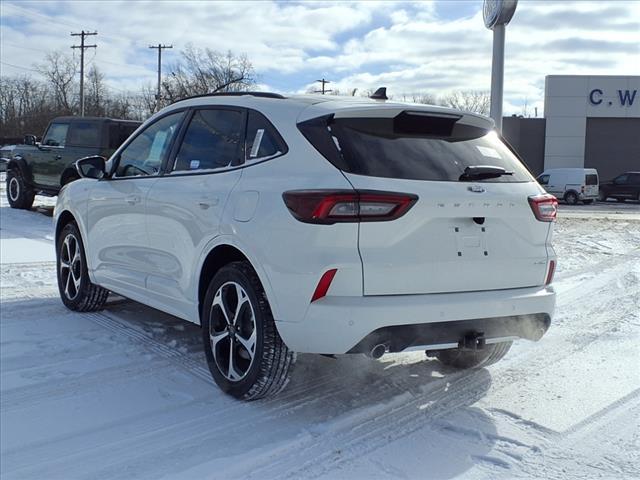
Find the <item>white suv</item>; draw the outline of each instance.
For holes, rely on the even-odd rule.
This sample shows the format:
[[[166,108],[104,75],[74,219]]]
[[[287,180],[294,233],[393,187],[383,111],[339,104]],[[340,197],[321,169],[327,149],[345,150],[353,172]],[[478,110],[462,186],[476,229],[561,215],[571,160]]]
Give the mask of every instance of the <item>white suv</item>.
[[[489,365],[504,356],[514,339],[539,340],[549,326],[555,303],[552,281],[556,257],[550,242],[558,201],[545,193],[486,118],[439,107],[365,99],[249,93],[199,96],[173,104],[147,120],[108,160],[94,156],[76,162],[82,179],[64,187],[55,210],[59,288],[64,305],[77,311],[102,309],[110,291],[201,325],[208,364],[215,381],[226,392],[238,398],[255,399],[278,392],[285,386],[296,352],[327,354],[364,353],[376,358],[385,353],[420,349],[453,368],[471,368]]]

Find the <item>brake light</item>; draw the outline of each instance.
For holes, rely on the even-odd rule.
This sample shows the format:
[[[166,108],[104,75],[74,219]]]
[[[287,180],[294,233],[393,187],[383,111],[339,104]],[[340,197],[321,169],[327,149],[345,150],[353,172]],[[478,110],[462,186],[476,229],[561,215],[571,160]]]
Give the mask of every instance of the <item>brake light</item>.
[[[325,272],[320,279],[315,290],[311,299],[311,303],[312,303],[319,299],[324,297],[327,293],[330,286],[337,272],[337,269],[332,269]]]
[[[546,278],[545,285],[550,285],[553,280],[553,278],[555,273],[556,261],[552,259],[549,263],[548,273]]]
[[[404,215],[418,199],[416,195],[401,193],[370,191],[338,190],[300,190],[284,192],[283,198],[287,207],[294,217],[301,222],[319,224],[332,224],[340,222],[358,222],[387,221],[394,220]]]
[[[532,210],[537,220],[545,222],[551,222],[555,221],[557,216],[558,202],[556,198],[552,195],[546,194],[541,194],[543,195],[532,196],[528,198]]]

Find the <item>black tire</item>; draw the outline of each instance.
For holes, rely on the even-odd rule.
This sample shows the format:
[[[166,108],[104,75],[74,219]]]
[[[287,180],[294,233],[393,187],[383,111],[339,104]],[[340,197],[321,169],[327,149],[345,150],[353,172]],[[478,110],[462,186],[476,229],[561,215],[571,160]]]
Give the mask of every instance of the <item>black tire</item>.
[[[109,291],[91,282],[88,273],[84,248],[79,230],[76,223],[72,222],[63,227],[57,242],[57,253],[56,257],[58,285],[61,299],[65,306],[71,310],[83,312],[96,311],[102,309],[108,297]]]
[[[504,342],[500,343],[486,345],[484,349],[480,350],[475,350],[449,349],[436,352],[434,356],[444,365],[460,369],[470,369],[486,367],[497,362],[505,356],[511,347],[512,342]]]
[[[204,348],[209,368],[216,383],[224,392],[238,399],[253,400],[274,395],[281,391],[288,382],[290,372],[295,361],[295,353],[290,351],[279,336],[266,295],[256,273],[248,262],[231,262],[220,270],[211,281],[207,290],[201,313],[201,320]],[[226,310],[234,310],[233,315],[225,314]]]
[[[602,190],[599,191],[598,200],[601,202],[606,202],[606,201],[608,197],[606,193]]]
[[[594,200],[592,199],[588,199],[590,200],[585,200],[582,202],[586,205],[590,205],[594,203]]]
[[[578,194],[572,191],[568,191],[564,196],[564,199],[566,203],[572,205],[576,205],[578,202]]]
[[[12,208],[19,209],[31,209],[35,197],[35,193],[29,184],[25,181],[24,177],[19,169],[13,168],[7,172],[6,180],[7,198],[9,203]]]
[[[615,200],[620,203],[624,203],[626,200],[625,198],[617,197],[615,197]]]

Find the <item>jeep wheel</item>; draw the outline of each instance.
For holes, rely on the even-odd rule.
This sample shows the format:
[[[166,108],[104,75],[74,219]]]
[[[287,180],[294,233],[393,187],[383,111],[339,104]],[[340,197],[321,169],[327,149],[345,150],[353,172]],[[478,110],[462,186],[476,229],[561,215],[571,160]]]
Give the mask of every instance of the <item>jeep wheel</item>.
[[[470,369],[486,367],[495,363],[504,357],[511,347],[512,342],[504,342],[500,343],[485,345],[484,349],[478,350],[450,349],[437,351],[432,354],[444,365],[460,369]],[[426,353],[431,356],[430,352]]]
[[[72,222],[66,225],[62,230],[57,242],[57,273],[58,285],[61,299],[65,306],[71,310],[84,312],[102,310],[109,294],[109,291],[91,282],[88,273],[84,249],[81,237],[76,224]]]
[[[18,209],[30,209],[34,203],[35,194],[31,187],[26,183],[22,174],[19,170],[14,168],[7,171],[6,182],[7,196],[10,207]]]
[[[252,400],[276,394],[284,388],[288,382],[290,369],[295,361],[295,354],[288,349],[278,334],[274,320],[262,286],[253,268],[246,262],[233,262],[223,268],[215,275],[208,288],[201,314],[201,319],[204,347],[209,368],[215,381],[223,391],[239,399]]]
[[[606,193],[602,190],[599,191],[598,199],[600,202],[604,202],[606,201],[608,197]]]
[[[565,202],[568,204],[572,205],[576,205],[578,202],[578,195],[574,192],[567,192],[564,197]]]

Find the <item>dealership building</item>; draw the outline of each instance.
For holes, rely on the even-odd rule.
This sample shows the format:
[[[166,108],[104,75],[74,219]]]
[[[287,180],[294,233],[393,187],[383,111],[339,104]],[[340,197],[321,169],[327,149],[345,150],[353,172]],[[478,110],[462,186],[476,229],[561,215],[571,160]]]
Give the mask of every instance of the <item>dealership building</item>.
[[[503,123],[503,135],[518,151],[530,168],[536,175],[549,168],[570,167],[596,168],[602,180],[610,179],[622,172],[632,170],[640,170],[640,76],[594,76],[550,75],[545,80],[544,118],[505,117]]]

